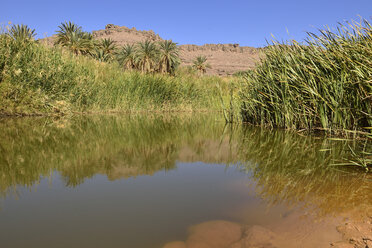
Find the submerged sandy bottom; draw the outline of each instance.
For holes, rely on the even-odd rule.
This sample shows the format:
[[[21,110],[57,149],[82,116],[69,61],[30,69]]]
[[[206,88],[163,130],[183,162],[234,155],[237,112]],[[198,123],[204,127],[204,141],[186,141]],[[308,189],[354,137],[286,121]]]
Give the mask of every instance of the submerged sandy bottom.
[[[201,223],[194,226],[190,227],[188,231],[189,235],[185,241],[173,241],[165,244],[163,248],[275,248],[298,248],[329,247],[348,248],[357,247],[363,248],[372,247],[372,218],[365,218],[359,221],[347,221],[331,218],[325,219],[318,221],[308,217],[306,221],[299,221],[300,216],[295,212],[281,221],[269,227],[265,227],[257,225],[243,225],[238,223],[221,220],[210,221]]]

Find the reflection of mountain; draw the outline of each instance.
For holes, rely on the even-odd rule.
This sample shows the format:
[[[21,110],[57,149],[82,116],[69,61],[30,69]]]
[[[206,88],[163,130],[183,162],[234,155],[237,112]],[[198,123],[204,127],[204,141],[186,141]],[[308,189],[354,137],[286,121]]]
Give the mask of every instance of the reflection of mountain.
[[[282,131],[270,131],[247,127],[225,127],[223,122],[217,122],[212,115],[180,116],[97,116],[55,120],[48,118],[29,118],[0,120],[0,191],[5,193],[19,185],[29,187],[37,183],[41,176],[47,176],[54,171],[58,171],[64,178],[67,186],[76,186],[96,174],[105,174],[110,180],[147,175],[151,175],[160,170],[170,170],[176,167],[176,161],[191,162],[200,161],[211,163],[239,164],[241,170],[249,173],[257,184],[256,191],[265,200],[275,204],[279,202],[296,205],[306,203],[320,207],[321,213],[343,212],[351,210],[364,212],[371,211],[372,203],[372,184],[371,175],[344,172],[328,165],[348,154],[349,149],[345,142],[325,140],[312,137],[305,137]]]
[[[0,127],[3,131],[0,135],[0,174],[2,179],[0,185],[3,191],[12,186],[21,185],[29,186],[38,180],[41,175],[47,175],[54,170],[58,171],[65,177],[67,185],[73,186],[83,182],[84,178],[90,177],[98,173],[105,174],[111,179],[124,178],[146,174],[151,175],[157,171],[175,168],[175,160],[200,161],[207,157],[207,152],[211,154],[210,162],[230,162],[227,160],[221,161],[221,159],[234,159],[236,155],[232,156],[225,154],[230,152],[225,142],[219,143],[219,139],[225,129],[223,123],[215,122],[213,118],[202,116],[190,118],[164,117],[160,116],[154,117],[141,116],[131,117],[96,116],[59,120],[40,118],[10,119],[1,121]]]

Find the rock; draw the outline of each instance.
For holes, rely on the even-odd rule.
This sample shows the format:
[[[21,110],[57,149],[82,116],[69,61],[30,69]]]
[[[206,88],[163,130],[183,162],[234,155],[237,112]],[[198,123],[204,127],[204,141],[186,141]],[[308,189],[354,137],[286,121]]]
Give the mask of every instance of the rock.
[[[105,27],[105,29],[109,29],[116,28],[119,27],[113,24],[107,24]]]
[[[362,248],[371,247],[372,235],[372,225],[367,221],[361,222],[348,222],[343,225],[337,227],[337,231],[342,234],[344,240],[348,241],[349,243],[354,245],[354,247]]]
[[[211,221],[199,224],[190,228],[190,235],[186,243],[188,248],[226,248],[240,239],[242,235],[242,226],[238,224],[226,221]]]
[[[366,248],[372,248],[372,240],[364,240],[365,244],[366,244]]]
[[[331,246],[333,248],[354,248],[354,245],[350,244],[346,242],[335,242],[337,243],[332,243]]]
[[[185,242],[178,241],[174,241],[174,242],[167,243],[164,247],[163,245],[163,248],[186,248],[186,246]]]
[[[279,244],[283,242],[282,241],[280,237],[272,231],[261,226],[252,226],[245,231],[241,240],[229,247],[232,248],[269,248],[280,247]]]

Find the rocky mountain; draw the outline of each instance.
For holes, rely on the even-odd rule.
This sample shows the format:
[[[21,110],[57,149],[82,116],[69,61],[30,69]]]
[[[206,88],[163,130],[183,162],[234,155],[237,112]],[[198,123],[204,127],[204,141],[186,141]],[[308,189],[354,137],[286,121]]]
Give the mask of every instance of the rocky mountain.
[[[202,46],[192,45],[180,45],[180,54],[181,60],[183,65],[192,65],[192,62],[197,56],[202,55],[206,56],[208,58],[208,62],[211,66],[211,68],[207,70],[207,74],[222,75],[230,75],[236,72],[245,70],[253,68],[255,65],[255,63],[259,61],[261,54],[261,50],[256,48],[250,47],[242,47],[237,44],[206,44]]]
[[[104,30],[93,31],[92,33],[94,38],[99,39],[110,38],[115,41],[118,46],[122,46],[129,43],[131,44],[146,40],[157,41],[161,41],[163,40],[159,35],[155,34],[153,30],[147,31],[142,31],[138,30],[135,28],[130,28],[123,26],[118,26],[111,24],[107,24]]]
[[[253,68],[260,57],[260,49],[249,47],[243,47],[238,44],[206,44],[201,46],[195,45],[179,45],[182,65],[192,65],[192,61],[199,55],[203,55],[208,58],[208,62],[211,66],[211,69],[208,69],[207,73],[218,75],[230,75],[236,72]],[[129,43],[133,44],[137,42],[146,40],[159,41],[163,40],[160,36],[153,31],[141,31],[134,28],[130,28],[123,26],[118,26],[111,24],[107,24],[104,30],[93,31],[93,36],[98,39],[109,38],[113,39],[119,46]]]
[[[180,56],[183,66],[192,65],[193,60],[200,55],[206,56],[211,67],[207,72],[208,74],[217,75],[230,75],[238,71],[243,71],[254,67],[256,62],[258,62],[261,55],[261,49],[257,48],[242,46],[238,44],[206,44],[201,46],[195,45],[179,45],[180,51]],[[162,38],[152,30],[146,31],[137,30],[136,28],[130,28],[123,26],[119,26],[112,24],[107,24],[103,30],[93,31],[92,33],[94,38],[97,39],[112,38],[118,46],[122,46],[126,44],[131,44],[146,40],[157,41],[162,41]],[[52,43],[53,38],[49,37],[46,41],[48,43]]]

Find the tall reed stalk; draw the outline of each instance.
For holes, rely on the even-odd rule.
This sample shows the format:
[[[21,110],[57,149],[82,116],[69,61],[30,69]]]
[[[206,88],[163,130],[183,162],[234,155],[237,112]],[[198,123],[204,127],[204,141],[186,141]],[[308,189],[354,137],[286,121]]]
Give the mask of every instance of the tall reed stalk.
[[[363,128],[372,126],[372,27],[368,21],[364,20],[359,23],[355,22],[337,26],[337,31],[325,30],[320,30],[320,34],[309,33],[304,45],[294,40],[289,43],[274,42],[264,49],[266,56],[256,68],[250,73],[246,74],[246,81],[241,93],[242,103],[241,107],[243,121],[255,124],[294,129],[323,129],[331,132],[342,133],[346,130],[366,131]]]

